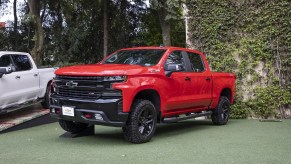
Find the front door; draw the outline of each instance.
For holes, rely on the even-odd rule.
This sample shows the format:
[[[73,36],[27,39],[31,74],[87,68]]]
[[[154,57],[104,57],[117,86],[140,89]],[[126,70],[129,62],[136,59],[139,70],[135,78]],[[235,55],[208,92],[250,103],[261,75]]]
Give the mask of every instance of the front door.
[[[6,61],[4,62],[0,62],[0,64],[3,64],[1,66],[5,67],[10,66],[14,67],[14,72],[4,75],[0,79],[0,109],[20,104],[26,102],[26,101],[36,99],[37,97],[39,85],[39,79],[38,75],[37,70],[32,67],[30,60],[27,55],[19,55],[13,54],[9,55],[2,55],[0,61]]]
[[[191,101],[189,101],[189,96],[191,95],[191,91],[190,89],[191,85],[191,81],[189,79],[189,73],[187,70],[185,62],[185,57],[182,53],[182,51],[174,51],[169,54],[165,64],[178,64],[182,66],[183,70],[180,72],[176,72],[172,73],[169,79],[168,84],[171,84],[171,90],[166,101],[166,107],[165,111],[168,112],[174,111],[177,112],[177,110],[182,110],[191,107]]]

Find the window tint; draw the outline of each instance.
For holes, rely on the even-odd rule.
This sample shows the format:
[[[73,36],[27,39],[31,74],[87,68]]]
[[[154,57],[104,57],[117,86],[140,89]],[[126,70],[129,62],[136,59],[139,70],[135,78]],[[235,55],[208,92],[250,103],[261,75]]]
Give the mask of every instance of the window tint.
[[[16,68],[16,71],[23,71],[30,70],[32,67],[29,59],[28,56],[24,55],[12,55],[13,60]]]
[[[11,66],[12,62],[11,61],[10,55],[3,55],[2,57],[1,55],[0,62],[0,67],[6,67]]]
[[[200,55],[198,54],[193,53],[189,52],[187,52],[188,54],[189,59],[191,63],[192,70],[195,72],[203,72],[205,69],[204,64],[202,60]]]
[[[183,59],[183,55],[182,55],[181,51],[173,51],[168,57],[166,61],[166,64],[180,64],[182,66],[183,70],[184,72],[185,70],[185,64]]]

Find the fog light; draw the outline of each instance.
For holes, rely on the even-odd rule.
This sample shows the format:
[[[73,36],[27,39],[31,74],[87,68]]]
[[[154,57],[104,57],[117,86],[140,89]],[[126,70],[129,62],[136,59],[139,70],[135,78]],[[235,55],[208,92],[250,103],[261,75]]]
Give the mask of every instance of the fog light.
[[[95,119],[99,120],[103,120],[103,116],[102,118],[101,114],[95,114]]]
[[[83,114],[85,118],[89,119],[93,117],[93,114],[91,113],[85,113]]]
[[[55,108],[55,113],[59,115],[61,114],[61,109],[57,108]]]

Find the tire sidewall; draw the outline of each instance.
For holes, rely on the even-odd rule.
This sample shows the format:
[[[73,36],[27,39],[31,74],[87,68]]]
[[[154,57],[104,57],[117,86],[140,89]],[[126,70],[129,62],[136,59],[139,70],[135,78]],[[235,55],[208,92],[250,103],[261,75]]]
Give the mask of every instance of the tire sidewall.
[[[222,97],[221,95],[220,100],[217,106],[212,115],[212,120],[214,124],[219,125],[225,125],[228,121],[230,114],[230,102],[227,97],[223,96]],[[223,107],[226,105],[228,109],[227,114],[227,118],[223,118],[222,113],[223,115]]]
[[[151,101],[147,100],[137,99],[139,100],[135,100],[128,120],[123,128],[124,134],[125,139],[133,143],[144,143],[150,141],[154,134],[156,129],[157,121],[157,112],[154,105],[153,105]],[[153,116],[153,124],[151,132],[147,135],[144,135],[139,132],[139,126],[138,124],[139,118],[141,115],[146,109],[150,109],[151,112]]]

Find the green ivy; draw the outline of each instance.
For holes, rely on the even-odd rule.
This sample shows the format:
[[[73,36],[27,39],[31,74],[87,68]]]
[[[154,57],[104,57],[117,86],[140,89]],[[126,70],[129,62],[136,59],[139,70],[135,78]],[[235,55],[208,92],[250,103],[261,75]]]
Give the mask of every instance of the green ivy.
[[[202,50],[206,55],[211,65],[212,70],[217,71],[234,72],[237,76],[236,84],[237,88],[236,95],[236,102],[233,106],[231,117],[235,118],[260,117],[265,118],[277,116],[286,117],[285,113],[290,104],[290,88],[291,84],[290,80],[291,76],[291,23],[290,19],[291,13],[290,7],[291,1],[287,0],[278,1],[274,0],[247,1],[233,0],[219,1],[221,0],[186,0],[189,11],[190,20],[188,25],[190,33],[189,37],[192,43],[191,48]]]

